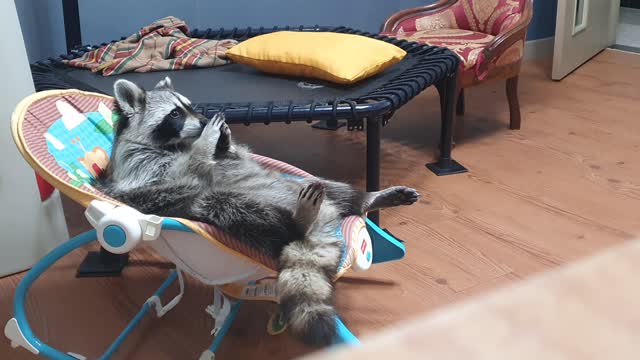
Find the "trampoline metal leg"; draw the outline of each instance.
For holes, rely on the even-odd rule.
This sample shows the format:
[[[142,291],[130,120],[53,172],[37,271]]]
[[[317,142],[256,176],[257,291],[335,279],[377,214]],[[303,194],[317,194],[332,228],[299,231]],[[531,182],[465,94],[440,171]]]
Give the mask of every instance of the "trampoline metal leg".
[[[441,114],[440,157],[437,162],[426,164],[427,168],[439,176],[457,174],[469,171],[456,161],[452,159],[451,155],[453,144],[453,136],[454,118],[456,102],[456,98],[457,78],[456,74],[451,74],[444,79],[440,84],[436,85],[440,94]]]
[[[378,116],[367,118],[366,129],[367,136],[366,145],[366,154],[367,158],[366,163],[366,191],[371,192],[380,191],[380,152],[381,134],[382,118]],[[368,212],[368,217],[375,225],[379,224],[379,211]]]
[[[129,254],[113,254],[101,247],[99,252],[89,252],[77,270],[77,277],[115,277],[120,276],[121,272],[128,262]]]

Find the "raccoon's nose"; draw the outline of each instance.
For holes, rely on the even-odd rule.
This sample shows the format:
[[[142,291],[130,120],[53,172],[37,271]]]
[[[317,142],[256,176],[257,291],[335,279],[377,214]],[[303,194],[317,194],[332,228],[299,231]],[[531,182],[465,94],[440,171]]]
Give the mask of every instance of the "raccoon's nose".
[[[203,128],[207,125],[208,121],[207,119],[199,119],[200,124],[201,128],[205,129]]]

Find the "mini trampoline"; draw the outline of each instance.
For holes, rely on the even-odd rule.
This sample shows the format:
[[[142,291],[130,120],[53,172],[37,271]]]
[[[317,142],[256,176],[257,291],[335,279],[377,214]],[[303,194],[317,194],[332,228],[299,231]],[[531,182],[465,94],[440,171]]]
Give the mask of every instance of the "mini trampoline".
[[[241,123],[247,125],[258,123],[268,124],[275,122],[320,121],[313,127],[337,130],[346,120],[348,130],[367,130],[366,176],[367,191],[379,191],[379,170],[381,128],[389,122],[395,111],[431,85],[436,85],[441,97],[441,117],[440,156],[437,162],[426,166],[439,176],[466,172],[465,168],[451,158],[456,82],[459,59],[454,53],[447,49],[369,33],[345,27],[289,27],[192,30],[189,37],[219,40],[230,39],[241,41],[263,34],[283,30],[309,32],[335,32],[361,35],[392,43],[407,51],[407,56],[400,62],[382,73],[349,86],[339,85],[310,79],[283,77],[265,74],[246,65],[232,64],[212,68],[142,73],[127,73],[105,77],[87,70],[69,67],[61,61],[80,57],[85,53],[106,44],[76,47],[69,54],[32,64],[32,72],[36,90],[75,89],[113,95],[113,83],[120,78],[125,78],[149,88],[166,76],[170,76],[176,87],[196,105],[196,110],[208,117],[219,111],[224,111],[228,124]],[[374,213],[369,216],[374,222],[378,223],[378,214]]]

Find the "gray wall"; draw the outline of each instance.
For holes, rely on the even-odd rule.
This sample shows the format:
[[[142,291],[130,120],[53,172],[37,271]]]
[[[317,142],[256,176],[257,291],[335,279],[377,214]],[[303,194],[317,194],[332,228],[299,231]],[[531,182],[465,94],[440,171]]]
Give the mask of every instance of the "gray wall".
[[[37,0],[15,0],[15,4],[26,48],[29,61],[31,62],[60,54],[66,52],[66,48],[61,1]]]
[[[147,24],[158,18],[169,15],[173,15],[183,19],[193,28],[220,27],[233,27],[287,25],[346,25],[372,32],[377,31],[386,17],[399,10],[424,4],[426,0],[403,0],[399,1],[379,0],[327,0],[323,1],[297,0],[241,0],[221,1],[199,0],[178,1],[167,1],[137,2],[122,0],[111,1],[108,7],[102,5],[99,12],[91,10],[99,8],[103,1],[93,0],[82,0],[80,10],[82,15],[81,24],[83,31],[83,42],[102,42],[106,39],[134,32],[143,24]]]
[[[100,43],[133,33],[141,27],[155,20],[168,15],[173,15],[183,19],[193,28],[289,25],[344,25],[372,32],[378,31],[384,19],[395,11],[434,2],[436,0],[327,0],[323,1],[297,0],[235,0],[227,1],[195,0],[174,1],[168,0],[139,1],[127,0],[113,0],[109,2],[102,0],[79,0],[83,43]],[[61,0],[15,0],[17,7],[30,61],[53,56],[65,51],[64,31],[62,21]],[[536,39],[553,36],[555,29],[555,19],[557,0],[535,0],[534,5],[534,18],[530,27],[528,39]]]

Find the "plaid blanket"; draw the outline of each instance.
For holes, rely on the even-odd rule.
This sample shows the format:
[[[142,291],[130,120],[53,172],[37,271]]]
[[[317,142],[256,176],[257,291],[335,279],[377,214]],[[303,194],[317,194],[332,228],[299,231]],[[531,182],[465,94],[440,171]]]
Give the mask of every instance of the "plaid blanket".
[[[230,62],[225,55],[227,50],[236,45],[237,41],[231,39],[218,41],[192,38],[188,37],[189,29],[185,22],[177,18],[170,16],[154,22],[124,40],[109,44],[85,54],[80,58],[64,61],[70,66],[89,69],[93,72],[102,72],[103,76],[132,72],[147,72],[169,70],[177,70],[191,68],[220,66]]]

